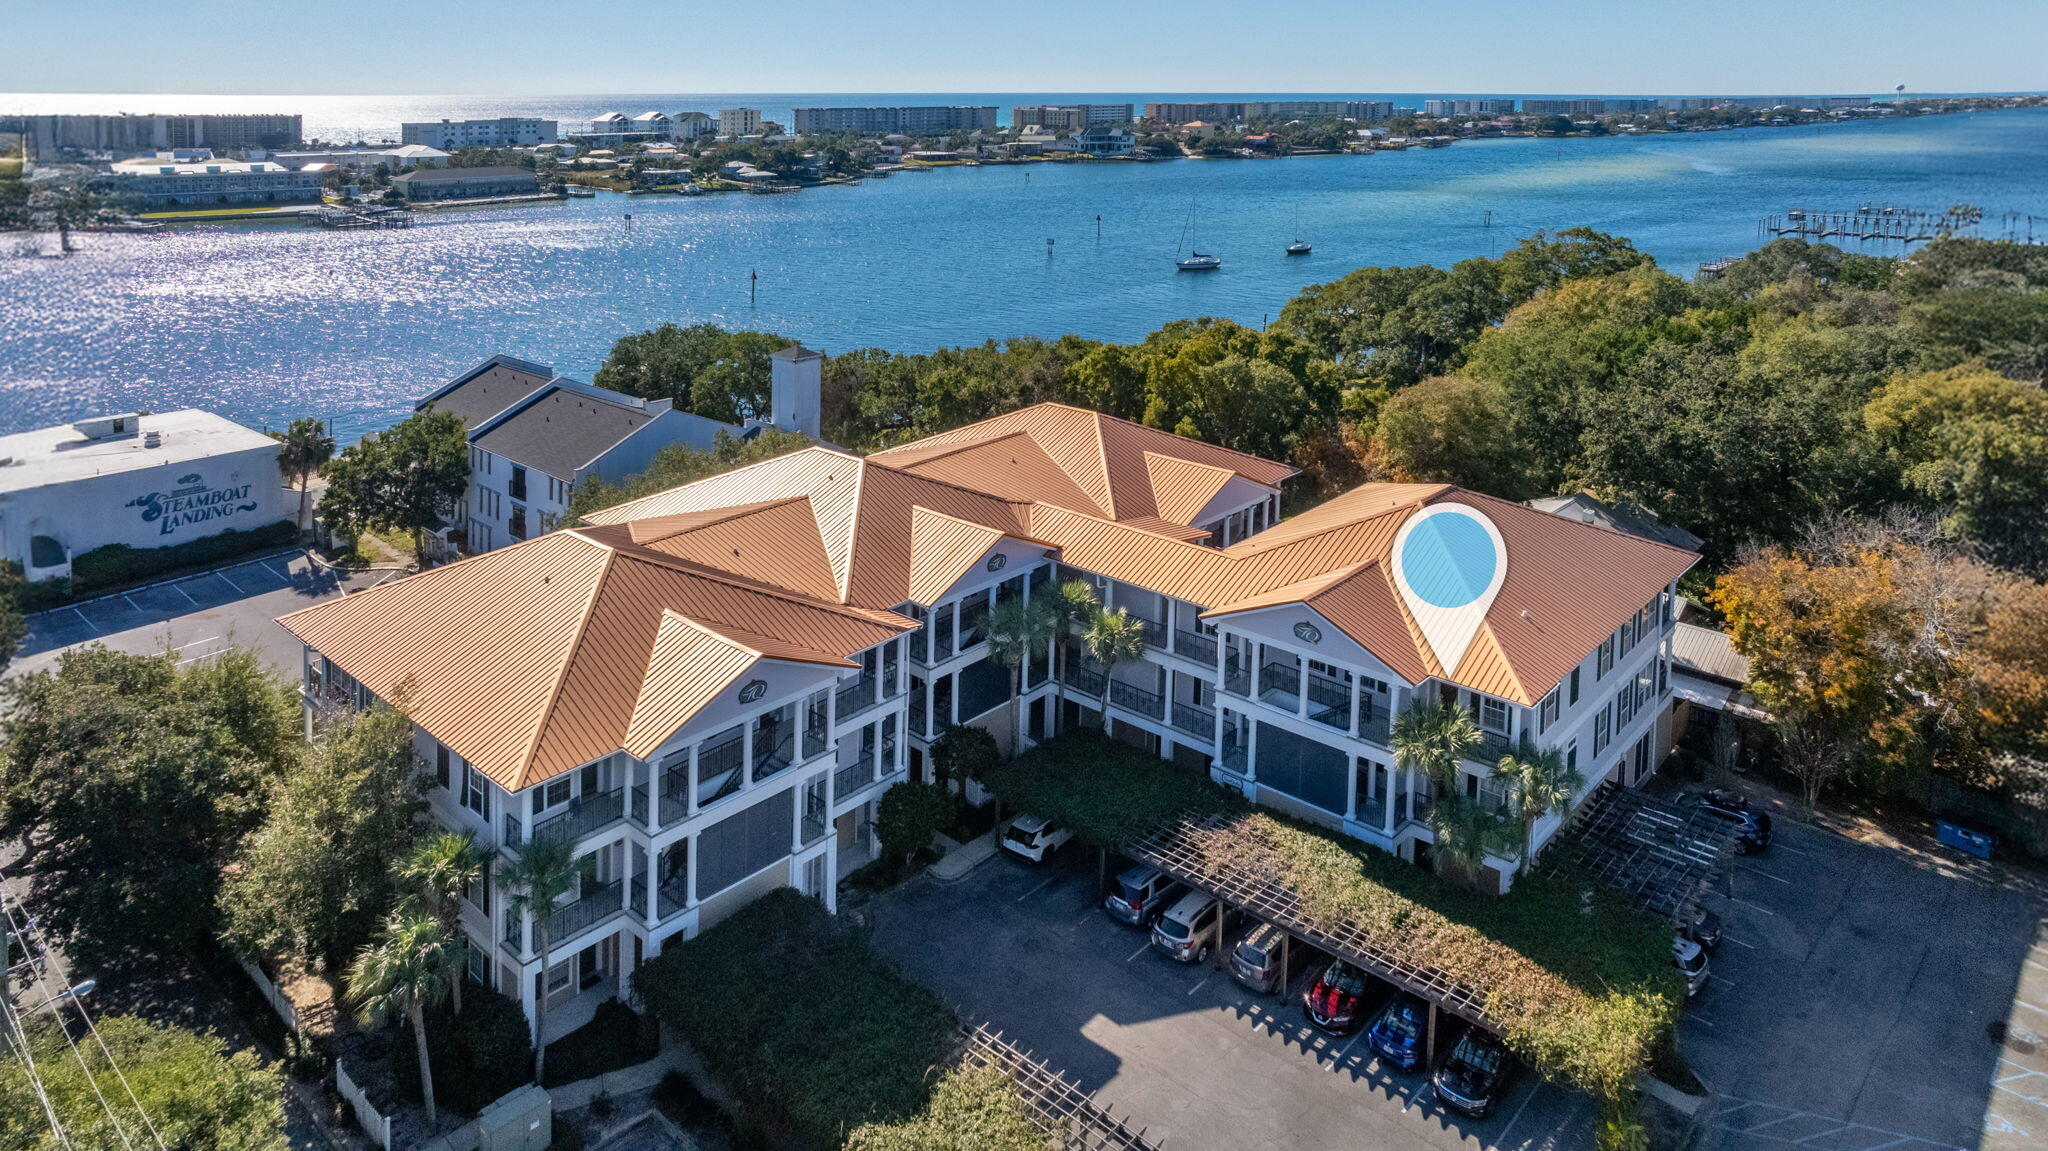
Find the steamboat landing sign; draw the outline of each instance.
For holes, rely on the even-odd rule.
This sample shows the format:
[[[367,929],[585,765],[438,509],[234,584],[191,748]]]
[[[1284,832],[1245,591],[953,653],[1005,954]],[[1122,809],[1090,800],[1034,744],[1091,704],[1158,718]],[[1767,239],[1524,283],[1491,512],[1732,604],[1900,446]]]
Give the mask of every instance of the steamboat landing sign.
[[[252,498],[253,484],[211,486],[199,472],[180,476],[176,487],[167,491],[154,491],[130,500],[127,506],[141,508],[142,521],[158,525],[158,534],[168,536],[185,528],[215,523],[241,513],[255,511],[261,504]]]

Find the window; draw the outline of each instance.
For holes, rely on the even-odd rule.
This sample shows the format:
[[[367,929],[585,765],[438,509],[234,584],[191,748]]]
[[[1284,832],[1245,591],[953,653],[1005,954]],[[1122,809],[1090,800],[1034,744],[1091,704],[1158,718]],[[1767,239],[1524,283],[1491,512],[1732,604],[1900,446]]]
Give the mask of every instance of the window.
[[[1615,660],[1615,638],[1611,636],[1603,640],[1598,649],[1596,657],[1596,681],[1612,670]]]
[[[1578,703],[1580,698],[1581,668],[1575,666],[1570,675],[1568,705],[1574,706]]]
[[[1563,687],[1559,686],[1541,700],[1539,711],[1539,733],[1546,732],[1549,726],[1559,717],[1559,700]]]
[[[1658,695],[1668,695],[1670,691],[1669,674],[1670,665],[1669,661],[1660,660],[1657,666],[1658,684]]]
[[[507,490],[514,501],[523,501],[527,499],[527,476],[526,469],[520,465],[513,465]]]
[[[439,786],[445,789],[449,787],[450,781],[450,753],[447,747],[436,742],[436,779]]]
[[[464,763],[464,789],[462,800],[464,805],[488,823],[490,819],[489,781],[479,771]]]
[[[1614,698],[1615,724],[1616,728],[1625,727],[1632,719],[1634,714],[1633,703],[1633,684],[1625,684]]]
[[[515,504],[508,522],[508,535],[515,540],[523,540],[527,538],[526,508]]]
[[[1565,752],[1565,764],[1568,770],[1576,770],[1578,750],[1577,739],[1568,742]]]
[[[571,798],[570,776],[564,775],[548,782],[534,790],[532,794],[532,812],[536,817],[550,808],[566,804]]]
[[[1485,730],[1505,735],[1509,730],[1509,709],[1504,701],[1482,696],[1479,700],[1479,716],[1480,724]]]
[[[1603,707],[1595,716],[1593,743],[1593,754],[1597,756],[1604,750],[1611,738],[1612,725],[1610,708]]]

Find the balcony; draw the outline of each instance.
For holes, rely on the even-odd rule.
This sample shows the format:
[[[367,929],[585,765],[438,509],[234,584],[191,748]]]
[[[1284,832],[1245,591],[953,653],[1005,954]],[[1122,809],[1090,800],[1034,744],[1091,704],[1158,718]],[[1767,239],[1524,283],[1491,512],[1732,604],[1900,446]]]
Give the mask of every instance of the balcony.
[[[1132,614],[1131,619],[1138,624],[1144,635],[1146,645],[1150,647],[1165,650],[1168,646],[1170,631],[1166,622]]]
[[[744,783],[744,740],[736,736],[714,747],[700,750],[698,757],[697,807],[701,810],[739,791]]]
[[[1324,725],[1344,731],[1350,730],[1352,689],[1350,685],[1313,673],[1308,676],[1308,718]]]
[[[1247,771],[1248,756],[1245,746],[1226,739],[1222,752],[1219,758],[1224,769],[1242,777]]]
[[[920,690],[911,694],[909,708],[909,721],[911,733],[920,736],[929,736],[929,729],[927,725],[928,715],[925,692]]]
[[[1175,701],[1172,706],[1171,725],[1176,729],[1200,737],[1206,741],[1214,738],[1215,722],[1215,709],[1183,702]]]
[[[1218,644],[1215,637],[1196,632],[1177,630],[1173,633],[1173,651],[1183,657],[1213,667],[1216,661]]]
[[[1299,705],[1301,689],[1301,673],[1298,666],[1272,661],[1268,661],[1260,670],[1259,697],[1261,702],[1288,712],[1295,712]]]
[[[1062,680],[1069,687],[1082,694],[1099,698],[1103,692],[1105,678],[1101,670],[1084,667],[1076,660],[1069,663]]]
[[[1488,764],[1495,763],[1502,757],[1516,751],[1516,742],[1506,735],[1495,731],[1482,730],[1479,745],[1473,754],[1467,757]]]
[[[800,820],[800,844],[807,847],[822,839],[831,825],[829,817],[828,802],[823,795],[811,795],[807,793],[804,810]]]
[[[765,738],[765,732],[757,730],[753,745],[752,780],[759,782],[783,771],[795,762],[795,731],[789,728],[772,740]]]
[[[852,795],[873,782],[874,770],[871,760],[865,755],[853,763],[838,768],[834,773],[832,783],[832,793],[835,801]]]
[[[575,902],[560,907],[556,910],[550,929],[551,945],[567,940],[597,925],[611,916],[621,914],[626,910],[622,882],[615,880],[586,890]]]
[[[1248,665],[1237,655],[1233,654],[1227,659],[1223,679],[1223,687],[1226,692],[1242,697],[1250,697],[1250,677]]]
[[[665,919],[687,908],[687,898],[689,878],[686,873],[671,878],[658,884],[656,891],[658,916]]]
[[[628,818],[644,827],[647,820],[646,795],[643,789],[621,786],[598,794],[579,797],[561,811],[534,824],[531,834],[533,839],[558,838],[574,842]]]
[[[878,705],[880,701],[877,678],[873,676],[863,676],[837,690],[835,698],[836,716],[838,721],[843,722]]]
[[[1161,719],[1164,715],[1164,701],[1161,695],[1133,684],[1111,680],[1110,685],[1110,700],[1115,706],[1155,719]]]

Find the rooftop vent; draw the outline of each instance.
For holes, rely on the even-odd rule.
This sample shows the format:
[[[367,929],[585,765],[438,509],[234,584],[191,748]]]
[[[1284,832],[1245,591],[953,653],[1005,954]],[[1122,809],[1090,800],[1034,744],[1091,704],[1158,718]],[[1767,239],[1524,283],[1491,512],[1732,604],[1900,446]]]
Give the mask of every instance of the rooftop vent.
[[[135,413],[82,420],[72,424],[72,429],[88,440],[99,440],[132,434],[138,430],[139,418]]]

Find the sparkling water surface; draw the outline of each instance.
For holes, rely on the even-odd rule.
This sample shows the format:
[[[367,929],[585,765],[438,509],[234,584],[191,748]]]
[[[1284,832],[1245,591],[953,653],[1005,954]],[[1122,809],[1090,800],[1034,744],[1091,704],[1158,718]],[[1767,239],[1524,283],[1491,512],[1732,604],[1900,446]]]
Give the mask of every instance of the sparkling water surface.
[[[2006,213],[2033,213],[2048,241],[2048,108],[1896,121],[1611,139],[1478,141],[1364,157],[956,168],[783,195],[621,196],[425,214],[411,230],[336,233],[299,223],[206,226],[144,235],[91,235],[66,259],[26,256],[21,235],[0,237],[0,433],[100,412],[199,406],[261,425],[319,413],[349,436],[397,417],[409,398],[495,351],[588,378],[616,337],[664,322],[709,322],[781,332],[833,353],[869,345],[907,352],[1024,334],[1134,340],[1172,319],[1211,314],[1258,325],[1302,287],[1368,264],[1447,263],[1500,251],[1531,231],[1585,225],[1628,236],[1675,273],[1757,245],[1759,218],[1796,207],[1845,211],[1873,201],[1936,209],[1968,201],[1999,223]],[[1193,244],[1225,260],[1217,273],[1177,274],[1172,262],[1192,221]],[[1315,244],[1309,256],[1283,254],[1296,237]]]

